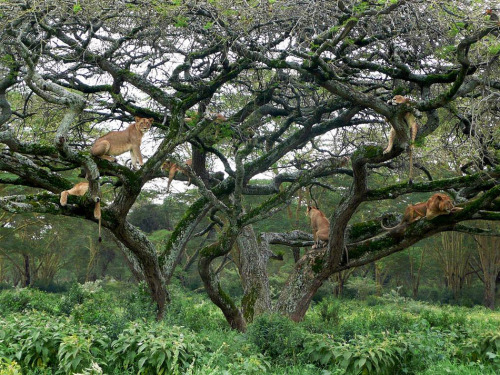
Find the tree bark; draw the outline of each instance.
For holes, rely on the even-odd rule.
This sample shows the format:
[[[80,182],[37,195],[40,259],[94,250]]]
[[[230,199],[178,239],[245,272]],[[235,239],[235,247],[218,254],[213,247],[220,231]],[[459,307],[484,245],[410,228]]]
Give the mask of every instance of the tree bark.
[[[23,280],[23,287],[29,287],[31,284],[31,278],[30,259],[29,254],[24,253],[23,256],[24,265]]]
[[[485,307],[494,310],[495,308],[496,282],[500,274],[500,238],[494,237],[475,236],[480,262],[484,277],[484,296],[483,303]]]
[[[244,317],[248,323],[252,322],[254,317],[271,309],[271,301],[269,291],[269,282],[267,272],[267,266],[269,258],[266,250],[259,246],[255,233],[252,226],[245,226],[237,238],[237,244],[240,251],[240,269],[244,295],[242,301],[242,308]]]
[[[246,331],[246,321],[241,310],[236,305],[233,300],[222,288],[219,281],[218,274],[211,269],[211,264],[213,260],[226,254],[230,251],[237,238],[238,232],[236,228],[231,227],[226,229],[226,233],[221,234],[218,241],[213,244],[208,246],[201,250],[198,265],[200,276],[208,295],[212,302],[220,308],[229,324],[232,328],[242,332]]]
[[[138,260],[143,272],[145,280],[149,288],[150,293],[157,306],[157,319],[159,320],[163,318],[166,303],[170,301],[170,298],[166,288],[165,280],[161,271],[155,247],[145,236],[141,231],[127,222],[112,230],[115,235],[120,242],[134,253],[134,255]]]

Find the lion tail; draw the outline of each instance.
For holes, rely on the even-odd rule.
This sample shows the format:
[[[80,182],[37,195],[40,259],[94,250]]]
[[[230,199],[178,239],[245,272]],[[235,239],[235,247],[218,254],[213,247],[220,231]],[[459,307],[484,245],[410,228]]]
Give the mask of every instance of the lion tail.
[[[98,218],[98,231],[99,235],[98,240],[100,242],[102,242],[101,231],[101,213],[100,198],[97,198],[95,205],[94,212],[94,216],[97,220]]]

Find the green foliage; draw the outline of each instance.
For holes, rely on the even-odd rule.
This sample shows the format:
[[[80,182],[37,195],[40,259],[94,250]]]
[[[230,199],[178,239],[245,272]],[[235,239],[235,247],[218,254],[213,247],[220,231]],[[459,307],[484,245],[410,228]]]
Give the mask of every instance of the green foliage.
[[[338,325],[340,318],[340,308],[341,303],[339,299],[324,298],[321,302],[317,304],[316,309],[320,316],[323,321],[333,325]]]
[[[482,364],[477,362],[461,363],[457,361],[441,360],[441,361],[431,364],[429,368],[418,374],[425,375],[441,375],[445,374],[462,375],[495,375],[499,373],[494,369],[488,368]]]
[[[17,312],[34,309],[34,310],[43,311],[53,314],[58,314],[60,310],[60,296],[29,288],[21,288],[1,292],[0,295],[0,313],[4,314],[8,313]]]
[[[133,225],[137,226],[146,233],[151,233],[158,230],[165,229],[172,230],[172,227],[170,215],[170,210],[165,205],[161,205],[149,203],[145,203],[133,208],[132,212],[128,215],[128,219]]]
[[[65,294],[55,295],[29,289],[1,291],[0,300],[11,307],[2,310],[0,321],[0,374],[55,374],[64,373],[93,374],[214,374],[241,375],[266,373],[279,375],[354,374],[440,374],[445,373],[493,375],[500,366],[500,337],[498,333],[499,314],[483,308],[470,309],[456,306],[438,306],[411,300],[394,291],[379,297],[371,296],[366,302],[344,299],[326,298],[312,306],[303,323],[298,324],[281,315],[265,314],[257,317],[245,335],[229,329],[220,311],[203,296],[183,290],[178,286],[172,287],[172,301],[162,322],[154,322],[154,312],[144,284],[132,287],[111,280],[75,285]],[[34,308],[50,305],[56,307],[39,311]]]
[[[377,289],[375,282],[372,278],[364,277],[351,277],[345,287],[347,290],[352,292],[357,298],[362,299],[366,299],[370,295],[375,293]]]
[[[22,371],[21,367],[16,361],[5,358],[0,357],[0,375],[21,375]]]
[[[383,374],[392,374],[398,366],[404,349],[396,339],[389,337],[376,338],[369,336],[361,336],[350,342],[336,342],[321,335],[313,335],[305,342],[305,352],[313,362],[316,362],[323,366],[332,367],[340,367],[348,374],[370,373]]]
[[[90,354],[89,348],[92,346],[96,352],[100,352],[100,348],[107,346],[105,335],[82,327],[69,318],[52,317],[42,313],[33,312],[27,315],[20,315],[14,314],[1,321],[2,330],[0,332],[0,355],[19,362],[25,368],[44,368],[60,366],[74,369],[78,368],[80,363],[85,363]],[[6,347],[1,343],[9,343]]]
[[[200,357],[205,348],[197,339],[195,335],[184,330],[176,326],[170,327],[163,323],[142,324],[132,323],[124,330],[112,344],[112,353],[109,359],[122,369],[133,369],[134,372],[141,374],[184,374],[186,369],[193,365],[196,359]]]
[[[461,355],[466,359],[474,362],[479,361],[492,363],[495,367],[500,369],[500,332],[496,331],[497,332],[491,332],[479,333],[468,338],[468,339],[461,348]]]
[[[73,7],[73,11],[75,14],[81,11],[82,9],[81,5],[78,0],[74,5]]]
[[[296,324],[286,317],[278,314],[262,314],[255,319],[251,325],[249,325],[247,334],[250,340],[264,353],[274,359],[278,359],[284,362],[295,361],[298,354],[302,351],[303,345],[303,338],[305,334],[301,326]]]
[[[227,323],[220,310],[199,295],[182,292],[178,289],[173,288],[172,293],[172,303],[167,307],[167,311],[164,320],[170,323],[184,326],[197,332],[205,330],[219,330],[227,328]]]

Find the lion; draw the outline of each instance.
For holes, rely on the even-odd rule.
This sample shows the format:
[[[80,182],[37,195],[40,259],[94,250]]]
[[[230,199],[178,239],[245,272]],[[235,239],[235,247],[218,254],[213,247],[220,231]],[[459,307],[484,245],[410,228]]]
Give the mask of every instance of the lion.
[[[164,171],[169,170],[169,173],[167,186],[166,191],[168,192],[172,181],[177,171],[181,171],[182,173],[186,174],[185,170],[174,163],[170,161],[165,161],[162,165],[161,169]],[[188,159],[185,163],[187,166],[191,167],[192,165],[192,159]],[[191,181],[189,177],[188,184],[191,184]]]
[[[60,202],[61,206],[67,206],[67,200],[69,195],[82,196],[86,194],[89,188],[89,182],[80,182],[75,185],[70,189],[61,192],[60,197]],[[99,234],[98,241],[100,242],[102,241],[101,232],[101,209],[100,198],[96,196],[94,211],[94,216],[98,221]]]
[[[409,183],[412,184],[413,176],[413,152],[414,144],[418,130],[418,124],[415,117],[414,113],[409,111],[404,114],[404,119],[410,130],[410,144],[408,149],[409,157]],[[400,95],[396,95],[388,101],[389,104],[396,105],[403,104],[407,104],[411,103],[411,99],[407,97]],[[389,153],[392,149],[397,136],[395,129],[391,125],[391,130],[388,144],[386,148],[383,152],[384,154]]]
[[[115,157],[129,151],[131,155],[133,169],[137,169],[144,164],[140,148],[143,136],[150,128],[154,120],[153,118],[147,118],[135,117],[135,122],[128,126],[125,130],[119,131],[112,131],[97,139],[91,149],[91,155],[113,162],[117,161]]]
[[[318,209],[312,206],[308,206],[306,211],[306,215],[311,219],[311,225],[313,234],[314,242],[312,249],[320,248],[320,241],[324,242],[328,242],[329,236],[329,221],[322,212]]]
[[[435,193],[425,202],[421,202],[414,205],[408,205],[404,213],[402,221],[394,227],[386,227],[381,223],[382,227],[387,230],[395,230],[406,226],[414,222],[423,218],[430,220],[440,215],[447,215],[453,212],[462,210],[463,208],[455,207],[451,199],[448,195],[441,193]]]

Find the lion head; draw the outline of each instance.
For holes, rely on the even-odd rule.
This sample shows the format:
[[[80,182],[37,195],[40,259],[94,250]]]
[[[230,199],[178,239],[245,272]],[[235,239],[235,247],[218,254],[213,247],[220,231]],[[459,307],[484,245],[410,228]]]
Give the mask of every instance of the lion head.
[[[427,207],[428,215],[433,217],[444,214],[449,214],[454,207],[453,203],[451,199],[448,195],[441,193],[437,193],[431,196],[427,202]]]
[[[150,128],[153,123],[154,119],[152,118],[145,118],[137,117],[136,115],[135,120],[136,124],[135,126],[138,131],[143,134],[147,132]]]

